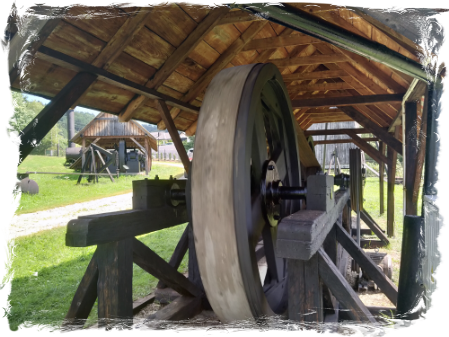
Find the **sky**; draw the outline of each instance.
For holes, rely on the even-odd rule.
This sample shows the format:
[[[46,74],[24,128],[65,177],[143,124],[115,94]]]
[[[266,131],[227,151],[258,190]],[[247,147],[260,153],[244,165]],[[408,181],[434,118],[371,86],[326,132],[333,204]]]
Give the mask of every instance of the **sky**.
[[[40,97],[28,94],[24,94],[24,95],[28,101],[38,101],[45,105],[49,103],[51,101]],[[99,111],[81,107],[77,106],[75,109],[75,111],[80,112],[84,112],[96,115],[100,112]]]

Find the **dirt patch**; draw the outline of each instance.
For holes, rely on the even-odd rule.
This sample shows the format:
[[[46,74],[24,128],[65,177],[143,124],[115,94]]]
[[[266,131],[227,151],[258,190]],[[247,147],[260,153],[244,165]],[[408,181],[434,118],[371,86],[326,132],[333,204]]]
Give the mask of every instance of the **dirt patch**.
[[[120,195],[94,200],[51,209],[27,214],[15,215],[9,228],[9,239],[27,235],[41,231],[62,226],[66,226],[69,221],[78,217],[88,215],[111,212],[124,210],[128,210],[132,208],[132,193],[128,193]]]

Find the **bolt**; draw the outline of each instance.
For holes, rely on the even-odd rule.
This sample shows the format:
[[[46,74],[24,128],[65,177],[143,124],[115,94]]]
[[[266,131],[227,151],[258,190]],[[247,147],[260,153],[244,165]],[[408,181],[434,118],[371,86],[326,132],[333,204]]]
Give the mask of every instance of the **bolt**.
[[[159,176],[157,174],[155,177],[155,180],[159,180]]]
[[[173,176],[171,175],[170,174],[169,180],[173,180]]]

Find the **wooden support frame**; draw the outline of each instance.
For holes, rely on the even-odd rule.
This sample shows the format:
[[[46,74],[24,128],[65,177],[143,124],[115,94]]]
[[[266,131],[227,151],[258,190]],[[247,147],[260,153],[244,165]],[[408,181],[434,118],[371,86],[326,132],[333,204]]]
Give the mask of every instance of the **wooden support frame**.
[[[377,125],[366,117],[364,116],[355,109],[351,107],[347,106],[339,106],[338,108],[344,112],[355,121],[362,125],[365,128],[369,130],[376,136],[384,142],[390,147],[391,147],[398,153],[402,155],[402,144],[397,138],[390,134],[385,130]]]
[[[428,106],[427,102],[428,98],[428,91],[427,89],[424,98],[423,112],[422,112],[420,128],[419,135],[418,149],[417,160],[417,165],[415,173],[414,181],[413,194],[412,202],[417,204],[419,190],[425,158],[426,146],[427,120],[427,112]]]
[[[417,129],[417,102],[405,102],[405,140],[406,144],[405,149],[406,152],[405,157],[405,174],[404,178],[405,198],[405,215],[417,215],[417,204],[413,202],[414,187],[415,185],[414,180],[416,175],[417,163],[417,142],[418,138]]]
[[[147,321],[148,320],[172,321],[177,320],[186,320],[192,318],[198,314],[202,311],[202,297],[192,297],[180,296],[172,302],[160,310],[153,314],[147,317]]]
[[[58,0],[56,1],[48,1],[38,3],[28,18],[23,24],[18,31],[7,45],[0,55],[0,96],[1,98],[12,85],[16,79],[34,55],[40,46],[50,34],[76,0]]]
[[[368,155],[372,158],[377,162],[380,163],[384,163],[388,164],[389,163],[389,159],[384,155],[383,155],[376,149],[354,133],[353,132],[349,132],[346,134],[352,138],[355,145],[356,145]]]
[[[317,252],[319,272],[320,277],[343,307],[349,310],[348,313],[351,317],[353,319],[357,321],[376,323],[376,321],[369,311],[346,281],[344,277],[323,249],[321,247]]]
[[[19,148],[20,152],[20,157],[19,164],[27,157],[34,148],[34,144],[40,142],[51,129],[62,117],[66,112],[79,98],[96,79],[95,75],[83,72],[77,74],[44,108],[24,129],[21,136],[21,143]]]
[[[183,275],[177,271],[174,267],[171,266],[144,244],[135,238],[133,239],[133,262],[146,271],[165,283],[165,284],[179,293],[179,294],[190,297],[198,297],[202,295],[201,289],[199,289]]]
[[[190,166],[190,161],[188,157],[187,153],[183,145],[180,137],[175,126],[171,115],[165,102],[158,100],[158,109],[171,137],[177,151],[183,164],[185,171],[189,174]]]
[[[133,316],[132,285],[133,266],[132,261],[133,247],[134,243],[132,237],[119,241],[98,245],[96,253],[96,257],[99,273],[97,286],[98,298],[98,307],[99,327],[114,325],[131,325]]]
[[[318,269],[318,262],[317,253],[307,261],[292,259],[287,259],[288,271],[288,292],[289,296],[288,307],[288,316],[289,320],[301,322],[314,322],[318,323],[323,321],[323,314],[322,291],[319,278]]]
[[[383,214],[384,212],[384,177],[385,167],[384,163],[379,163],[379,198],[380,214]],[[385,155],[385,143],[381,142],[379,142],[379,152],[383,155]]]
[[[390,164],[388,167],[387,188],[388,188],[387,193],[387,233],[388,237],[394,237],[395,235],[394,216],[395,198],[394,194],[395,184],[396,166],[397,162],[397,152],[390,146],[388,146],[387,151],[387,157],[389,158]],[[396,126],[395,133],[395,137],[399,137],[400,126]]]
[[[389,244],[389,241],[387,237],[384,233],[384,232],[379,226],[372,218],[366,210],[365,209],[360,212],[360,214],[361,218],[370,229],[371,231],[375,233],[377,237],[387,245]]]
[[[323,107],[344,106],[365,105],[369,105],[391,103],[397,103],[402,102],[404,94],[382,94],[378,95],[356,96],[333,97],[321,98],[298,99],[292,100],[292,108],[306,108]]]
[[[397,298],[398,290],[395,284],[387,277],[383,273],[379,268],[365,253],[356,243],[346,231],[340,226],[336,225],[337,235],[337,240],[349,254],[353,257],[356,262],[364,271],[379,287],[392,303],[396,306],[397,302]]]
[[[97,298],[97,285],[99,272],[96,260],[96,254],[95,252],[92,258],[78,287],[76,291],[67,314],[63,323],[63,327],[74,326],[82,327],[85,323],[85,321],[88,317]]]

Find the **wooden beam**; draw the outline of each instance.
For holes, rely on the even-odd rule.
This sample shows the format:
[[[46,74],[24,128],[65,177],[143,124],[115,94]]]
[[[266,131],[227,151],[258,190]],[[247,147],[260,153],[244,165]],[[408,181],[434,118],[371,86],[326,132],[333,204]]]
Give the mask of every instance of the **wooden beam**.
[[[27,157],[34,148],[35,144],[39,143],[68,110],[71,107],[96,79],[96,76],[92,74],[83,72],[76,75],[41,111],[23,130],[21,134],[21,143],[19,148],[20,152],[20,157],[19,164]]]
[[[427,6],[415,0],[398,0],[393,3],[387,0],[378,0],[369,3],[352,0],[335,0],[341,5],[356,13],[370,23],[379,28],[386,31],[394,37],[426,55],[428,55],[447,67],[449,67],[449,45],[448,40],[449,20],[446,16]],[[442,32],[436,35],[435,32]]]
[[[318,263],[317,254],[316,254],[307,261],[296,259],[287,259],[288,272],[288,319],[297,322],[314,322],[318,323],[323,322],[323,316],[322,293],[318,272]]]
[[[10,42],[9,49],[9,55],[8,59],[9,65],[10,85],[12,86],[13,84],[20,75],[21,70],[20,67],[20,57],[26,49],[25,59],[32,59],[41,45],[44,43],[47,38],[61,21],[63,13],[60,13],[61,17],[44,20],[36,16],[31,16],[31,22],[28,27],[29,31],[38,32],[37,37],[35,35],[31,40],[29,35],[16,33]],[[64,13],[67,10],[63,10]]]
[[[123,240],[98,245],[96,253],[96,260],[99,272],[97,287],[98,297],[98,310],[99,326],[124,325],[132,324],[133,312],[132,289],[133,263],[132,264],[133,242],[133,238],[128,238]],[[120,322],[116,321],[119,317]]]
[[[387,245],[389,244],[389,241],[387,237],[384,233],[384,232],[378,225],[365,209],[363,209],[360,213],[361,218],[370,229],[371,231],[375,233],[377,237],[381,240]]]
[[[151,99],[159,99],[163,100],[168,104],[189,112],[194,114],[198,114],[199,108],[159,92],[153,89],[143,86],[111,73],[101,68],[99,68],[87,63],[53,50],[44,46],[41,46],[37,55],[38,58],[43,60],[77,72],[86,72],[97,75],[98,79],[104,82],[132,92],[136,94],[145,96]]]
[[[6,11],[6,10],[24,6],[35,5],[39,4],[42,2],[49,1],[47,0],[0,0],[0,11]]]
[[[387,152],[387,156],[389,160],[390,164],[388,167],[388,174],[387,178],[388,182],[387,188],[387,233],[388,237],[394,237],[395,235],[394,217],[395,209],[395,198],[394,194],[395,184],[396,166],[397,162],[397,153],[394,148],[388,145]],[[400,127],[396,125],[395,133],[395,137],[399,136]]]
[[[388,164],[389,162],[388,158],[384,155],[383,155],[376,149],[361,138],[354,133],[348,131],[347,135],[351,137],[356,145],[368,155],[377,162],[379,163],[383,163]]]
[[[228,47],[208,69],[195,83],[183,97],[181,101],[190,102],[196,98],[207,86],[214,77],[217,74],[228,65],[237,54],[241,52],[245,45],[251,41],[253,37],[261,31],[269,21],[263,21],[258,21],[254,22]],[[171,115],[173,119],[179,114],[179,111],[172,111]],[[165,125],[161,123],[158,123],[158,129],[165,129]]]
[[[327,71],[318,71],[302,73],[297,73],[281,75],[286,83],[287,82],[302,80],[324,79],[333,78],[339,78],[343,76],[348,76],[348,74],[343,70],[329,70]]]
[[[92,63],[93,66],[108,69],[110,66],[122,52],[132,40],[135,35],[142,29],[153,11],[151,7],[149,8],[140,8],[136,14],[132,14],[122,25],[101,51],[100,53]]]
[[[133,302],[133,315],[135,315],[139,312],[146,306],[149,304],[153,303],[156,298],[155,294],[151,293],[150,294]]]
[[[218,22],[229,10],[227,7],[219,7],[211,10],[210,12],[187,37],[175,51],[168,58],[161,67],[145,85],[147,87],[157,90],[175,70],[188,56],[211,30],[216,26]],[[145,104],[149,98],[142,95],[138,95],[131,100],[123,110],[119,113],[119,120],[123,122],[129,121],[132,117],[137,109]]]
[[[88,317],[97,298],[97,285],[99,272],[96,260],[96,254],[95,252],[76,291],[67,314],[66,315],[63,323],[63,327],[77,325],[82,327]]]
[[[415,174],[417,166],[418,135],[417,132],[417,102],[406,102],[405,105],[405,135],[404,135],[406,144],[405,149],[404,177],[405,199],[405,215],[417,215],[417,204],[413,202],[414,185]]]
[[[319,168],[320,166],[305,136],[303,130],[299,127],[298,123],[294,123],[295,128],[296,132],[296,139],[298,146],[298,151],[300,154],[300,161],[302,165],[306,168],[311,167],[317,167]]]
[[[253,14],[246,11],[238,10],[240,11],[232,11],[228,13],[223,17],[221,18],[217,24],[218,25],[223,25],[239,23],[243,22],[247,22],[265,20],[259,16]]]
[[[368,134],[372,133],[371,131],[365,128],[349,128],[347,129],[338,129],[318,130],[304,131],[304,134],[306,137],[311,136],[315,136],[334,135],[345,135],[349,132],[351,132],[357,134]]]
[[[246,45],[243,49],[243,51],[258,50],[263,50],[267,49],[284,47],[288,46],[305,45],[317,43],[322,43],[322,41],[306,35],[299,35],[295,34],[290,36],[278,36],[253,40]]]
[[[133,255],[132,260],[140,267],[152,275],[161,280],[170,287],[182,295],[190,297],[191,296],[201,296],[202,292],[183,275],[171,266],[168,263],[140,241],[134,238],[133,241]]]
[[[336,83],[329,83],[317,84],[309,85],[311,84],[297,85],[290,85],[288,88],[289,91],[293,90],[302,92],[313,91],[320,91],[339,90],[352,89],[355,87],[345,82],[338,82]]]
[[[348,314],[356,321],[376,323],[376,321],[357,295],[323,249],[324,248],[320,248],[317,253],[318,257],[319,275],[323,281],[331,291],[332,293],[344,308],[348,310]]]
[[[343,55],[337,54],[323,54],[319,55],[315,55],[311,56],[294,58],[278,59],[271,60],[271,63],[275,64],[278,67],[282,67],[295,66],[304,65],[323,64],[330,63],[347,62],[347,58]]]
[[[147,320],[170,321],[185,320],[191,319],[202,311],[202,297],[190,297],[180,296],[169,304],[160,310],[153,314],[149,315],[146,319]],[[151,325],[150,321],[146,323]]]
[[[384,163],[379,163],[379,196],[380,214],[384,214],[384,177],[385,167]],[[379,142],[379,150],[382,155],[385,155],[385,143],[381,142]]]
[[[187,153],[183,145],[180,137],[175,126],[167,106],[165,102],[158,100],[158,109],[165,124],[168,130],[172,140],[179,155],[184,167],[185,171],[189,174],[190,165],[190,161],[188,157]]]
[[[380,95],[358,96],[333,97],[325,98],[297,99],[292,101],[292,108],[306,108],[324,107],[343,106],[366,105],[384,103],[397,103],[402,101],[404,94],[397,94],[391,95]]]
[[[366,117],[361,114],[355,109],[353,107],[345,106],[338,106],[338,108],[344,112],[355,121],[357,122],[365,128],[369,130],[376,136],[384,142],[390,147],[391,147],[398,153],[402,155],[402,143],[396,138],[370,120]]]
[[[376,284],[393,304],[396,306],[397,302],[397,298],[398,290],[396,286],[379,268],[372,260],[356,243],[352,238],[344,229],[337,225],[336,224],[337,234],[337,240],[363,270]]]
[[[314,141],[314,145],[333,144],[352,143],[353,143],[353,139],[333,139],[335,140],[318,141]],[[372,141],[378,141],[378,138],[373,137],[370,137],[366,138],[361,138],[362,140],[367,142]]]

